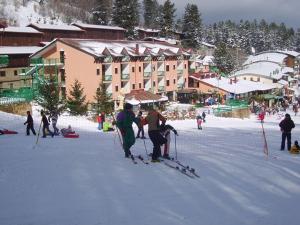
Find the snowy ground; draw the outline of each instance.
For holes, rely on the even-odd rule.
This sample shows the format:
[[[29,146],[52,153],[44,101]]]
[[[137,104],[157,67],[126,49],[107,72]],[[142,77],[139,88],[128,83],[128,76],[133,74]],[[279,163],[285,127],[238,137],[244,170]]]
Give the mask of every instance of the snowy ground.
[[[80,139],[66,139],[59,137],[42,139],[35,147],[36,136],[25,136],[24,117],[17,116],[0,112],[0,127],[19,131],[17,135],[0,135],[0,225],[98,225],[102,224],[127,225],[177,225],[181,224],[188,225],[202,224],[207,225],[240,225],[245,224],[254,225],[280,225],[284,224],[295,225],[299,224],[300,182],[300,156],[279,151],[280,140],[279,121],[276,116],[266,118],[265,127],[271,157],[266,158],[263,153],[263,145],[261,127],[254,116],[249,119],[239,119],[217,118],[209,115],[202,131],[197,130],[195,121],[172,121],[171,124],[180,131],[177,139],[178,159],[194,167],[201,177],[200,179],[192,179],[160,163],[147,165],[140,163],[134,165],[130,160],[125,159],[115,133],[104,133],[96,131],[96,124],[81,118],[62,117],[57,124],[61,127],[71,124],[80,135]],[[136,154],[145,154],[143,140],[138,140],[132,150]],[[293,117],[296,124],[293,134],[293,140],[300,137],[300,116]],[[35,113],[35,127],[38,131],[39,114]],[[152,146],[148,138],[146,143],[149,153]],[[173,138],[171,155],[174,155],[174,140]]]

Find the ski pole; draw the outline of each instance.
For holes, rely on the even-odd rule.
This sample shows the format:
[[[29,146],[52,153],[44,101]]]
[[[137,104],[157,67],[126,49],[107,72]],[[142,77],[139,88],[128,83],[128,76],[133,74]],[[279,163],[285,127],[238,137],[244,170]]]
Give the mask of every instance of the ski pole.
[[[145,140],[144,138],[143,140],[144,146],[147,157],[147,158],[149,161],[149,157],[146,145]]]
[[[264,152],[268,157],[269,154],[267,142],[265,133],[262,119],[261,121],[262,131],[263,132],[264,146]]]
[[[177,147],[176,138],[176,134],[174,134],[175,138],[175,158],[177,162]]]
[[[39,128],[37,137],[35,146],[38,144],[40,133],[42,122],[42,120],[41,120]]]

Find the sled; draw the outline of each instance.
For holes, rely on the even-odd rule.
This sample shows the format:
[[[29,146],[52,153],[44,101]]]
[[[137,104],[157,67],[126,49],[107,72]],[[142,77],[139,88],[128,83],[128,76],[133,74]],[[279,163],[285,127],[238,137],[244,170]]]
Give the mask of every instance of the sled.
[[[4,129],[5,130],[1,130],[3,134],[18,134],[18,132],[10,130]]]
[[[79,138],[79,134],[78,134],[74,132],[75,133],[68,133],[62,136],[65,138]]]

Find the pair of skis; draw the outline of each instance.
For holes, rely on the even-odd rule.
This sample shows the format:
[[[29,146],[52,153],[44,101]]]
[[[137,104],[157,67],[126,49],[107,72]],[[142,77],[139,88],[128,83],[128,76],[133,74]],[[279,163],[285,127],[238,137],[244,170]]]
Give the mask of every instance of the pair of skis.
[[[191,178],[200,178],[200,176],[196,173],[195,169],[190,167],[191,166],[185,165],[184,165],[180,162],[177,160],[171,160],[173,159],[164,161],[164,164],[169,167],[175,169],[185,175]],[[174,162],[178,165],[173,165],[172,163],[169,162]]]

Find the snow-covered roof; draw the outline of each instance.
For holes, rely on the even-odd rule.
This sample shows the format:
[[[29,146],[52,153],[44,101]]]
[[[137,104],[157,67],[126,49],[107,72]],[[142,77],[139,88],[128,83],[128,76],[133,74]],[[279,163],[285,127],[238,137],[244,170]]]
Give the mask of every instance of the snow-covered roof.
[[[299,57],[300,55],[300,53],[295,51],[286,50],[284,51],[278,51],[287,55],[289,55],[295,57]]]
[[[42,33],[38,31],[31,27],[16,27],[10,26],[6,28],[5,27],[4,32],[20,33],[29,33],[42,34]]]
[[[236,83],[234,83],[232,78],[232,82],[231,83],[229,78],[220,77],[222,79],[214,78],[201,79],[193,76],[189,76],[192,78],[220,89],[224,90],[229,93],[241,94],[256,91],[262,91],[269,90],[273,89],[277,87],[277,85],[271,84],[265,84],[260,82],[246,81],[248,80],[238,79]]]
[[[175,39],[162,38],[154,37],[147,37],[143,39],[146,41],[154,41],[165,42],[169,44],[176,45],[178,41]]]
[[[0,46],[0,55],[3,54],[7,55],[18,54],[32,54],[42,49],[41,47],[31,46]]]
[[[72,23],[72,25],[77,26],[83,28],[101,29],[112,30],[120,30],[125,31],[125,29],[121,27],[115,26],[102,25],[88,24],[78,22],[76,23]]]
[[[292,68],[288,67],[282,67],[278,64],[273,62],[261,61],[263,62],[257,62],[244,66],[244,68],[234,73],[232,76],[251,75],[263,76],[267,78],[280,80],[279,79],[285,74],[288,73],[292,73],[294,72]]]
[[[256,55],[250,55],[246,61],[245,61],[243,65],[246,65],[257,62],[262,61],[274,62],[275,63],[282,64],[284,63],[284,59],[288,56],[284,53],[274,52],[268,52],[264,53]]]
[[[201,44],[210,48],[216,48],[216,46],[208,43],[206,42],[201,42]]]
[[[161,32],[161,30],[155,29],[149,29],[138,27],[134,28],[137,30],[144,31],[150,33],[157,33]]]
[[[196,59],[196,62],[203,65],[214,65],[214,56],[204,56],[202,59],[201,57]]]
[[[36,23],[32,23],[27,26],[32,26],[38,28],[38,29],[47,30],[60,30],[77,31],[84,31],[78,27],[64,24],[57,25],[45,24]]]
[[[147,48],[147,53],[155,56],[160,54],[163,55],[180,55],[182,54],[189,55],[188,53],[183,51],[176,46],[168,44],[151,42],[141,41],[124,41],[120,40],[110,41],[91,39],[68,39],[62,38],[57,40],[82,50],[97,57],[104,57],[105,55],[118,56],[127,56],[125,55],[138,56],[144,55]],[[46,48],[50,45],[48,45],[43,48]],[[138,54],[137,51],[137,46],[138,48]],[[126,50],[126,53],[123,52]]]

